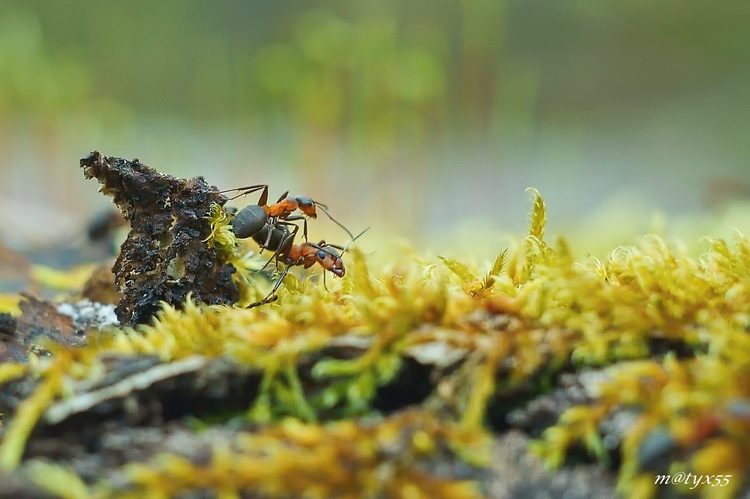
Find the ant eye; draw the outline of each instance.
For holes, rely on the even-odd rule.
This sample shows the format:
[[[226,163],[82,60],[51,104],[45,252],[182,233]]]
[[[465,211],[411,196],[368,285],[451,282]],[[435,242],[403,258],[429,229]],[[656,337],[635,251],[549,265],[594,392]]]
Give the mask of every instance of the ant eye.
[[[326,252],[322,250],[318,250],[316,254],[316,257],[320,260],[324,260],[329,256]]]
[[[303,197],[301,196],[297,198],[297,200],[298,204],[302,207],[309,207],[314,206],[314,203],[312,199],[308,197]]]

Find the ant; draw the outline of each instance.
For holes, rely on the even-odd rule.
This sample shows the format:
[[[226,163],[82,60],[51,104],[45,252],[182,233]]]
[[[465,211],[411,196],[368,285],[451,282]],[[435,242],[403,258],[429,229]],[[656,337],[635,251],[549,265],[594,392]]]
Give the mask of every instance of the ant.
[[[327,243],[322,240],[318,243],[305,242],[301,244],[293,244],[294,237],[299,227],[293,224],[295,228],[290,232],[286,225],[273,226],[269,225],[265,227],[254,237],[256,241],[265,237],[270,243],[265,249],[274,250],[274,254],[264,266],[264,268],[275,258],[277,262],[281,261],[285,264],[285,268],[271,291],[261,300],[247,306],[248,309],[272,302],[278,298],[276,292],[292,266],[302,266],[306,269],[318,263],[326,270],[331,272],[338,277],[343,277],[345,273],[345,268],[341,258],[351,244],[369,229],[367,228],[351,239],[350,243],[345,247]],[[266,236],[265,231],[271,232]],[[337,248],[341,253],[335,252]]]
[[[317,202],[306,196],[288,197],[289,190],[280,196],[276,203],[268,206],[268,184],[258,184],[218,192],[222,193],[235,191],[239,193],[228,200],[263,190],[256,205],[247,205],[234,215],[232,222],[235,236],[239,238],[251,238],[264,250],[274,251],[272,256],[258,272],[263,271],[275,258],[277,263],[281,261],[286,267],[271,291],[263,300],[250,304],[245,308],[252,308],[277,300],[276,292],[292,266],[302,266],[307,269],[317,263],[338,277],[344,277],[345,270],[341,256],[346,252],[347,248],[321,241],[316,244],[307,241],[307,217],[316,219],[318,207],[335,223],[341,227],[350,237],[352,243],[370,228],[363,231],[355,237],[346,227],[332,217],[324,204]],[[293,244],[299,228],[295,221],[302,221],[305,242],[301,244]],[[291,215],[296,210],[302,211],[303,215]],[[334,250],[341,250],[340,254]]]
[[[315,219],[317,215],[317,208],[321,209],[331,220],[344,230],[352,239],[353,236],[350,231],[330,215],[326,205],[315,201],[306,196],[288,197],[289,191],[284,192],[274,204],[267,206],[268,196],[268,184],[258,184],[218,192],[222,193],[237,191],[238,195],[232,196],[229,200],[261,190],[262,192],[257,204],[247,206],[236,213],[232,221],[235,234],[238,238],[244,238],[253,237],[263,249],[270,244],[271,233],[266,234],[268,238],[263,244],[255,236],[271,225],[281,224],[286,225],[294,225],[296,224],[285,223],[299,220],[303,221],[303,234],[307,242],[307,217]],[[295,210],[299,210],[305,215],[291,215]]]

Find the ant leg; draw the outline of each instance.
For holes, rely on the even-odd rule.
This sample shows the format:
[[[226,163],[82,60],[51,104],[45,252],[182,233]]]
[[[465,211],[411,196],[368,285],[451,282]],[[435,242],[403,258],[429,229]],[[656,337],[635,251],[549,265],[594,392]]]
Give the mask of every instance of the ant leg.
[[[269,260],[267,260],[263,267],[255,271],[255,273],[258,273],[263,271],[271,262],[275,258],[278,256],[277,253],[274,253]]]
[[[271,258],[267,260],[263,267],[262,267],[254,272],[254,273],[258,273],[263,271],[278,255],[278,249],[271,257]]]
[[[274,228],[276,227],[277,221],[275,218],[268,218],[266,223],[266,227],[271,227],[266,231],[268,232],[267,237],[262,246],[261,244],[261,253],[265,249],[269,248],[271,241],[273,233]]]
[[[283,236],[279,242],[274,253],[261,269],[260,269],[255,272],[260,272],[264,270],[270,263],[274,258],[278,259],[286,249],[286,248],[292,244],[297,232],[298,232],[299,228],[296,224],[284,222],[285,221],[277,221],[274,225],[278,224],[281,225],[290,225],[294,227],[292,231]],[[270,239],[270,234],[273,230],[269,230],[269,241]]]
[[[276,301],[278,297],[276,293],[282,282],[288,273],[291,266],[287,266],[277,281],[270,293],[266,297],[259,301],[253,303],[245,307],[245,308],[249,309]]]
[[[307,219],[304,217],[298,217],[300,218],[294,217],[295,218],[289,217],[291,218],[287,218],[287,220],[302,220],[302,234],[305,238],[305,242],[307,242]]]
[[[273,295],[262,300],[252,303],[245,307],[247,309],[255,308],[256,307],[274,302],[278,299],[278,295]]]
[[[290,191],[286,191],[279,197],[276,203],[278,204],[279,203],[288,196],[289,192]]]
[[[260,206],[264,206],[267,204],[268,196],[268,185],[265,185],[263,189],[262,193],[257,203]]]
[[[298,221],[302,221],[303,225],[303,234],[306,243],[308,241],[307,224],[307,217],[300,215],[296,215],[292,216],[284,217],[283,221],[286,222]],[[278,223],[283,223],[282,221]],[[292,224],[295,225],[297,224]]]
[[[266,249],[270,249],[271,242],[273,234],[273,229],[280,225],[293,226],[296,228],[292,231],[295,235],[298,230],[298,226],[295,224],[290,222],[301,220],[305,223],[305,236],[306,234],[306,218],[302,216],[291,216],[281,219],[274,217],[268,218],[266,226],[271,226],[272,228],[268,230],[268,234],[265,241],[261,246],[261,250]],[[282,239],[277,245],[277,249],[281,247],[285,239]]]

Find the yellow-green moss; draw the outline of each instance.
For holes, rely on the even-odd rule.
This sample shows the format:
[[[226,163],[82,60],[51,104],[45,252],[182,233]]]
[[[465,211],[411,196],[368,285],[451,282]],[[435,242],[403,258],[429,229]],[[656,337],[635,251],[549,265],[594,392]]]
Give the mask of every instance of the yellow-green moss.
[[[477,485],[467,480],[458,480],[434,475],[418,463],[432,458],[451,459],[449,454],[460,454],[472,464],[487,465],[489,457],[489,442],[485,433],[468,432],[420,411],[411,411],[387,418],[378,424],[346,421],[323,425],[306,424],[293,420],[287,420],[252,433],[241,433],[234,437],[231,446],[226,443],[218,443],[213,446],[211,463],[199,465],[177,455],[161,455],[147,463],[130,465],[126,471],[130,481],[127,492],[116,497],[171,497],[182,492],[205,489],[219,491],[230,498],[242,491],[256,491],[265,497],[367,497],[462,498],[481,498]]]
[[[257,421],[272,421],[288,416],[314,422],[322,412],[339,404],[342,416],[368,413],[376,389],[395,377],[404,356],[434,343],[465,356],[463,365],[439,383],[436,392],[467,431],[480,431],[488,402],[497,391],[543,372],[554,373],[562,364],[612,366],[612,376],[593,405],[570,408],[536,447],[552,465],[560,465],[571,447],[580,445],[602,460],[606,458],[598,433],[598,423],[619,406],[639,409],[639,421],[623,443],[620,490],[651,492],[637,466],[637,449],[649,432],[664,427],[686,453],[688,461],[673,463],[697,473],[731,473],[738,485],[746,469],[750,416],[738,409],[750,399],[750,241],[738,233],[733,242],[706,239],[706,253],[695,259],[656,236],[644,236],[633,246],[616,248],[607,259],[574,260],[563,238],[549,244],[545,239],[546,208],[535,190],[529,234],[500,253],[486,271],[474,262],[443,258],[433,261],[409,254],[381,268],[371,268],[365,255],[353,248],[347,255],[347,277],[329,280],[328,289],[311,279],[288,276],[276,302],[256,309],[187,305],[180,311],[166,305],[153,325],[102,337],[71,355],[64,372],[45,363],[3,367],[0,378],[10,379],[23,370],[41,378],[39,392],[24,403],[24,423],[12,419],[0,451],[6,469],[16,466],[29,428],[52,398],[64,395],[65,377],[94,376],[102,352],[155,354],[165,362],[190,356],[225,357],[263,373],[260,395],[248,414]],[[235,277],[243,292],[242,305],[257,298],[255,271],[260,260],[238,243],[231,231],[230,216],[218,205],[211,213],[212,231],[206,243],[214,245],[238,270]],[[302,357],[319,352],[343,338],[365,346],[362,356],[346,360],[318,358],[311,373],[323,387],[310,397],[304,391],[294,367]],[[165,473],[187,475],[193,468],[173,457],[164,466],[138,472],[144,484]],[[686,359],[655,357],[655,344],[676,346]],[[701,425],[715,425],[720,436],[699,438]],[[61,360],[67,349],[54,352]]]
[[[21,314],[20,306],[19,306],[21,298],[20,295],[13,293],[0,293],[0,313],[7,313],[12,315],[17,316]]]
[[[11,471],[17,468],[21,460],[27,439],[41,416],[52,401],[61,394],[67,370],[71,367],[72,356],[69,351],[61,352],[53,359],[45,359],[42,369],[43,376],[34,393],[20,404],[5,432],[0,447],[0,471]],[[12,370],[13,365],[9,364],[5,372]]]
[[[699,476],[723,474],[732,476],[730,483],[718,493],[723,497],[731,497],[746,477],[750,453],[750,371],[736,366],[717,355],[707,354],[680,362],[670,355],[662,361],[650,360],[623,362],[610,369],[611,378],[599,386],[600,393],[593,405],[570,408],[562,415],[557,425],[547,430],[536,449],[556,466],[561,464],[568,449],[575,444],[583,444],[593,455],[602,452],[597,440],[599,423],[614,410],[625,407],[638,412],[638,418],[623,440],[619,487],[625,496],[656,497],[659,486],[654,484],[655,472],[641,469],[639,452],[644,441],[655,432],[664,431],[674,443],[675,450],[689,456],[686,462],[673,462],[671,472],[690,472]],[[711,486],[698,486],[696,492],[706,491]]]
[[[95,264],[82,264],[67,270],[61,270],[43,265],[33,265],[31,269],[31,275],[34,280],[43,286],[53,289],[65,291],[80,291],[91,275],[96,266]]]
[[[30,481],[38,486],[43,490],[58,497],[66,499],[87,499],[95,496],[81,479],[74,471],[70,469],[45,460],[31,460],[23,465],[22,470],[23,474]]]

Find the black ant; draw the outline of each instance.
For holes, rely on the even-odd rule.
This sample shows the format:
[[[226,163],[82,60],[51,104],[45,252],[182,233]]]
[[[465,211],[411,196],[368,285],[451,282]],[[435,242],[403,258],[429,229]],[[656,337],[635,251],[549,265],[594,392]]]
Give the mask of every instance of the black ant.
[[[263,268],[275,258],[277,262],[281,261],[286,266],[273,288],[264,299],[249,305],[245,308],[252,308],[275,301],[277,297],[276,292],[292,266],[302,266],[306,269],[318,263],[326,270],[331,272],[338,277],[343,277],[345,273],[345,267],[341,258],[351,244],[370,228],[366,228],[351,240],[348,246],[343,247],[321,241],[317,244],[309,242],[298,244],[293,243],[294,237],[299,227],[294,224],[295,228],[290,232],[286,225],[273,226],[269,225],[262,229],[255,240],[266,238],[270,243],[265,249],[274,250],[274,254]],[[342,252],[337,254],[336,249]],[[264,234],[269,230],[270,234]]]
[[[317,219],[317,208],[321,209],[331,220],[344,230],[353,239],[351,232],[339,222],[333,218],[327,210],[327,205],[317,202],[306,196],[288,197],[289,191],[284,192],[274,204],[267,206],[268,196],[268,184],[260,184],[221,191],[218,192],[222,193],[237,191],[238,195],[232,196],[229,200],[261,190],[262,192],[257,204],[247,206],[238,211],[233,218],[232,223],[235,234],[238,238],[245,238],[252,237],[263,249],[270,244],[270,240],[260,241],[255,236],[271,225],[281,224],[286,225],[295,225],[284,222],[289,222],[303,220],[303,234],[307,242],[307,222],[306,217]],[[295,210],[300,210],[304,215],[291,215]],[[267,233],[267,237],[271,238],[271,234]]]

